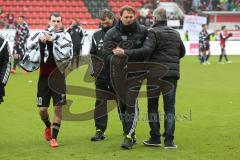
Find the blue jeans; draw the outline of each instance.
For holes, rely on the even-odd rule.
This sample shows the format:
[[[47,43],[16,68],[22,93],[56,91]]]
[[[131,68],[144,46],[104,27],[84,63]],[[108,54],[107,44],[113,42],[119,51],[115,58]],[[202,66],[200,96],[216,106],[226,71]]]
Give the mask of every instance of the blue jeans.
[[[164,80],[166,81],[172,86],[170,90],[165,93],[163,93],[164,111],[164,130],[165,128],[163,135],[165,137],[165,141],[173,141],[174,137],[175,125],[175,100],[177,84],[177,79],[171,78],[165,78]],[[148,117],[150,128],[150,133],[152,140],[156,141],[160,141],[160,135],[161,137],[160,130],[160,126],[159,117],[158,106],[159,96],[155,97],[148,97]]]

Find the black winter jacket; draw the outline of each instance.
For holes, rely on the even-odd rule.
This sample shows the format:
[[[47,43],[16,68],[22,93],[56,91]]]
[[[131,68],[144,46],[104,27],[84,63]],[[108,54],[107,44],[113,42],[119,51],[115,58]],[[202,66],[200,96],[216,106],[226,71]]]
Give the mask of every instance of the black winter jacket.
[[[104,64],[104,60],[102,58],[103,52],[102,54],[103,48],[103,43],[104,37],[107,31],[107,30],[105,31],[104,29],[100,29],[93,34],[92,38],[92,42],[90,50],[90,53],[93,67],[92,65],[92,69],[93,69],[92,73],[98,82],[98,80],[104,81],[106,82],[106,86],[110,84],[110,77],[108,65]]]
[[[132,57],[137,57],[141,55],[147,57],[148,57],[148,61],[152,62],[156,62],[161,64],[167,67],[168,71],[166,75],[165,74],[163,78],[174,78],[178,79],[180,78],[179,69],[180,58],[184,57],[185,53],[185,48],[183,43],[178,32],[173,29],[169,27],[168,27],[166,22],[159,22],[155,24],[149,30],[148,35],[145,41],[144,42],[143,47],[137,49],[129,50],[125,50],[126,54],[131,56]]]
[[[106,33],[104,40],[104,50],[103,55],[105,62],[109,64],[109,62],[111,58],[113,55],[112,50],[117,47],[119,47],[125,49],[134,49],[142,47],[144,41],[147,35],[147,29],[145,26],[141,25],[136,22],[134,23],[130,26],[123,26],[122,22],[121,21],[117,21],[119,22],[111,29]],[[128,62],[141,62],[145,60],[145,57],[141,55],[137,56],[133,56],[129,55],[128,58]]]

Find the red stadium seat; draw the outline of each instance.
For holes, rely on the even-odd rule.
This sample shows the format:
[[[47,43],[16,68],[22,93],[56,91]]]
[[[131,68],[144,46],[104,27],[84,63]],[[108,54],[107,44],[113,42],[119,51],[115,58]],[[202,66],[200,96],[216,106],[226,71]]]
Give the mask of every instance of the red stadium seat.
[[[85,7],[81,7],[80,10],[82,12],[88,12],[88,9]]]
[[[38,17],[41,18],[45,18],[46,17],[44,13],[45,12],[39,12]]]
[[[84,15],[81,11],[80,13],[76,13],[78,14],[78,18],[80,19],[84,19],[85,17],[85,13]]]
[[[62,11],[62,7],[56,6],[54,9],[55,12],[61,12]]]
[[[58,6],[65,6],[65,2],[63,1],[59,1],[58,4]]]
[[[61,13],[61,14],[66,21],[63,22],[68,24],[71,18],[76,18],[80,20],[80,21],[85,20],[87,20],[82,23],[85,23],[85,27],[93,28],[97,28],[100,21],[99,19],[93,19],[92,16],[88,10],[88,9],[83,0],[0,0],[0,6],[2,6],[3,11],[7,13],[8,12],[13,12],[15,17],[21,15],[25,16],[27,21],[29,24],[31,29],[44,28],[45,28],[48,21],[49,14],[52,12],[57,12]],[[111,0],[109,6],[114,5],[116,0]],[[123,2],[118,1],[118,3],[120,6]],[[114,9],[117,11],[119,10],[119,5],[118,7]],[[96,13],[91,13],[94,14]]]
[[[84,6],[84,2],[79,0],[77,2],[77,6]]]

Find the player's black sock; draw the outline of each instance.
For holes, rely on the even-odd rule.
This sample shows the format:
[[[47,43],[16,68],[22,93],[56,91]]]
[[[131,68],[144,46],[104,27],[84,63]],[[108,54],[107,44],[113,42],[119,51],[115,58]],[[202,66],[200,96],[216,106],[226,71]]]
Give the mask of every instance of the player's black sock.
[[[208,61],[210,57],[210,54],[208,54],[206,58],[206,61]]]
[[[205,55],[203,55],[202,58],[202,63],[206,62],[206,60],[207,56]]]
[[[2,102],[4,101],[2,96],[0,96],[0,105],[1,103]]]
[[[57,139],[58,134],[61,124],[57,123],[53,123],[52,128],[52,137],[53,139]]]
[[[200,63],[203,63],[204,61],[204,56],[202,55],[201,54]]]
[[[47,118],[41,118],[44,123],[48,129],[49,128],[51,127],[51,123],[49,119],[49,117],[45,117]]]
[[[19,60],[18,59],[14,59],[13,68],[15,70],[17,65],[19,62]]]
[[[219,58],[219,62],[223,61],[222,60],[223,54],[221,54]]]
[[[227,62],[228,60],[227,55],[225,53],[224,57]]]

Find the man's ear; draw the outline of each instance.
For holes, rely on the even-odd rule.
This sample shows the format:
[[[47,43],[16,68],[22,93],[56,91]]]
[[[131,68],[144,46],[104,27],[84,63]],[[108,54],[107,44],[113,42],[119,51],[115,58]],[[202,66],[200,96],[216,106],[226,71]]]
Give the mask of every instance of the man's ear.
[[[156,17],[153,16],[153,23],[157,22],[156,21]]]

